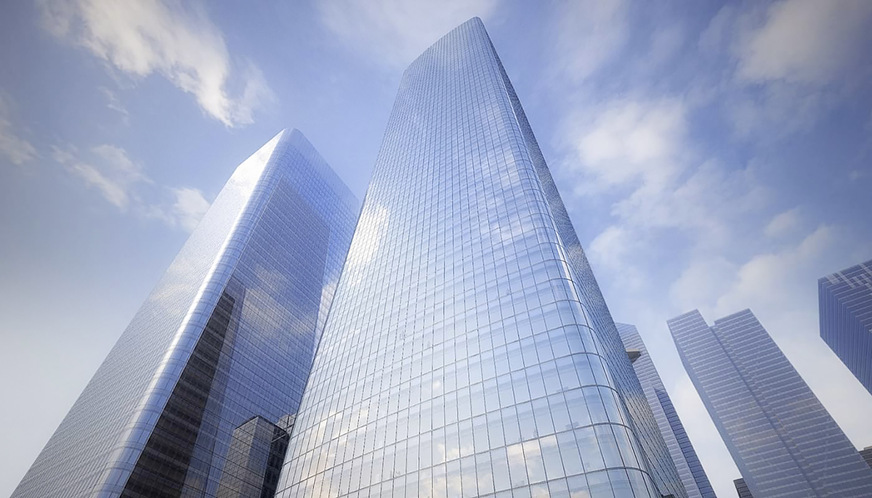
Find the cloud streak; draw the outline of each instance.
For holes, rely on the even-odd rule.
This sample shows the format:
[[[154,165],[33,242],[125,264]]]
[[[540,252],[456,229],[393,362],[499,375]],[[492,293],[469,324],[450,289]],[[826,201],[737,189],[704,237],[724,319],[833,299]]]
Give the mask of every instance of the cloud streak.
[[[4,155],[11,162],[16,165],[22,165],[37,158],[39,154],[34,146],[27,140],[21,137],[17,134],[10,118],[10,106],[7,102],[4,96],[0,93],[0,154]]]
[[[57,37],[83,47],[115,69],[135,78],[143,78],[158,73],[183,91],[192,94],[204,113],[230,127],[252,124],[254,110],[274,98],[261,72],[251,63],[243,64],[243,71],[235,71],[221,31],[210,20],[201,5],[171,1],[97,0],[45,0],[40,3],[43,27]],[[235,95],[229,91],[231,85],[242,89]]]
[[[200,190],[192,188],[183,188],[159,186],[145,174],[142,167],[130,158],[125,150],[113,145],[103,144],[92,148],[84,153],[71,146],[64,148],[55,146],[51,157],[73,176],[82,181],[85,185],[98,191],[105,200],[123,212],[129,212],[146,219],[157,219],[172,227],[177,227],[189,232],[194,229],[210,205]]]

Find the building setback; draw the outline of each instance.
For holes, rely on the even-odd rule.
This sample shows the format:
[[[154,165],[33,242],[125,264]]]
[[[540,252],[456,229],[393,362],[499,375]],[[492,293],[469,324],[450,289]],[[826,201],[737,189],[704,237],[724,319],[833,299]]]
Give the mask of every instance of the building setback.
[[[872,472],[845,435],[752,313],[746,310],[715,321],[713,326],[708,325],[697,310],[669,320],[668,324],[682,361],[687,371],[752,494],[759,497],[787,497],[820,496],[863,497],[872,496]]]
[[[269,455],[269,449],[245,448],[246,441],[262,446],[259,438],[243,438],[244,431],[265,432],[247,421],[287,433],[289,416],[297,412],[316,345],[328,312],[357,218],[359,203],[298,131],[279,133],[237,169],[14,492],[12,497],[113,497],[216,496],[221,483],[232,487],[230,475],[249,480],[259,473],[263,487],[276,486],[280,462],[253,467],[241,455]]]
[[[872,392],[872,259],[819,279],[820,336],[871,394]]]
[[[624,345],[629,352],[636,356],[632,363],[654,417],[687,492],[691,498],[712,498],[716,496],[705,472],[657,371],[644,343],[635,326],[618,323],[617,327]]]
[[[471,496],[510,492],[530,495],[579,493],[594,496],[659,497],[649,465],[621,394],[602,338],[608,333],[589,317],[587,283],[566,237],[577,241],[523,112],[480,20],[474,18],[455,29],[423,53],[404,73],[331,313],[295,425],[277,497],[325,495]]]

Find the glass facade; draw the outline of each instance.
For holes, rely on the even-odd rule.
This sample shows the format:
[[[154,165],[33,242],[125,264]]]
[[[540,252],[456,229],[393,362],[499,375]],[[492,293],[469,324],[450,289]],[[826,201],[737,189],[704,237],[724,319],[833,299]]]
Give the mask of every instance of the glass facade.
[[[696,498],[715,498],[714,491],[691,443],[642,339],[634,325],[617,323],[617,327],[623,343],[627,349],[638,353],[638,357],[632,363],[654,417],[676,467],[688,496]]]
[[[683,363],[752,494],[759,497],[794,497],[809,496],[872,497],[872,471],[752,313],[746,310],[715,321],[710,327],[697,310],[669,320],[668,324]]]
[[[14,497],[128,496],[132,497],[235,496],[232,490],[260,475],[261,487],[275,487],[292,417],[297,412],[320,333],[323,328],[356,222],[359,203],[298,131],[284,131],[240,165],[17,488]],[[240,455],[263,457],[260,465]]]
[[[572,228],[564,212],[554,214],[559,199],[542,160],[516,98],[480,20],[474,18],[449,33],[420,56],[404,74],[345,267],[293,431],[276,496],[539,496],[660,497],[612,371],[597,326],[589,319],[585,295],[564,237]]]
[[[687,495],[646,399],[641,386],[629,360],[610,312],[551,175],[519,100],[494,48],[490,44],[526,148],[537,175],[566,255],[566,260],[573,275],[578,298],[584,305],[589,324],[599,340],[600,352],[612,377],[617,394],[627,410],[628,424],[638,437],[642,457],[661,495],[682,498]]]
[[[872,392],[872,259],[823,278],[819,280],[820,331],[821,337],[871,394]]]
[[[740,478],[733,481],[739,498],[753,498],[753,496],[744,480],[744,479]]]

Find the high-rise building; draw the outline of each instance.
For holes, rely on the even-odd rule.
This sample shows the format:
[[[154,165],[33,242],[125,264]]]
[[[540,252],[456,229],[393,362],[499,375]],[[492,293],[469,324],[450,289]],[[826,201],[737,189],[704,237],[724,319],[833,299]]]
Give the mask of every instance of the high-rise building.
[[[634,325],[617,323],[617,328],[624,346],[636,356],[632,363],[654,417],[683,483],[689,497],[696,498],[712,498],[716,496],[712,487],[662,381],[642,339]]]
[[[744,479],[740,478],[733,481],[739,498],[754,498],[748,487]],[[872,447],[868,447],[858,452],[860,455],[868,465],[872,468]]]
[[[872,392],[872,259],[819,279],[820,334],[822,338],[871,394]]]
[[[233,491],[259,478],[261,489],[275,488],[286,443],[290,423],[298,408],[319,336],[323,328],[359,212],[357,200],[298,131],[280,133],[239,166],[12,495],[16,497],[148,497],[215,496],[223,483],[226,496],[243,496]]]
[[[835,496],[844,497],[872,497],[872,471],[753,314],[748,309],[715,321],[710,327],[697,310],[669,320],[668,324],[683,364],[752,494],[761,497]]]
[[[740,478],[734,480],[734,484],[739,498],[754,498],[748,487],[744,479]]]
[[[475,18],[459,26],[423,53],[404,73],[354,238],[294,428],[276,496],[458,496],[523,494],[659,497],[649,461],[624,400],[616,371],[621,364],[633,372],[613,325],[607,330],[601,324],[611,321],[573,229],[513,89],[480,20]],[[624,364],[611,363],[615,349]]]
[[[859,452],[862,457],[869,467],[872,468],[872,447],[865,447],[864,449]]]

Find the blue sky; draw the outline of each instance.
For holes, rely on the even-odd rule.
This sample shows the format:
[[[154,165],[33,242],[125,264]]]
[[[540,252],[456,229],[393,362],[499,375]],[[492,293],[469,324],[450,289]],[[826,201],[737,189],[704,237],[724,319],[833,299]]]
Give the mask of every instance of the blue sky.
[[[678,361],[664,320],[697,307],[708,320],[751,307],[857,447],[872,445],[872,400],[818,337],[816,278],[872,257],[872,52],[872,2],[791,0],[769,3],[583,1],[534,3],[485,0],[426,2],[326,0],[312,3],[156,2],[69,1],[7,2],[0,17],[0,143],[0,400],[0,496],[11,492],[237,164],[284,127],[300,128],[357,195],[363,196],[403,67],[438,37],[475,14],[482,17],[520,97],[615,318],[638,326],[719,495],[730,496],[738,473]]]

